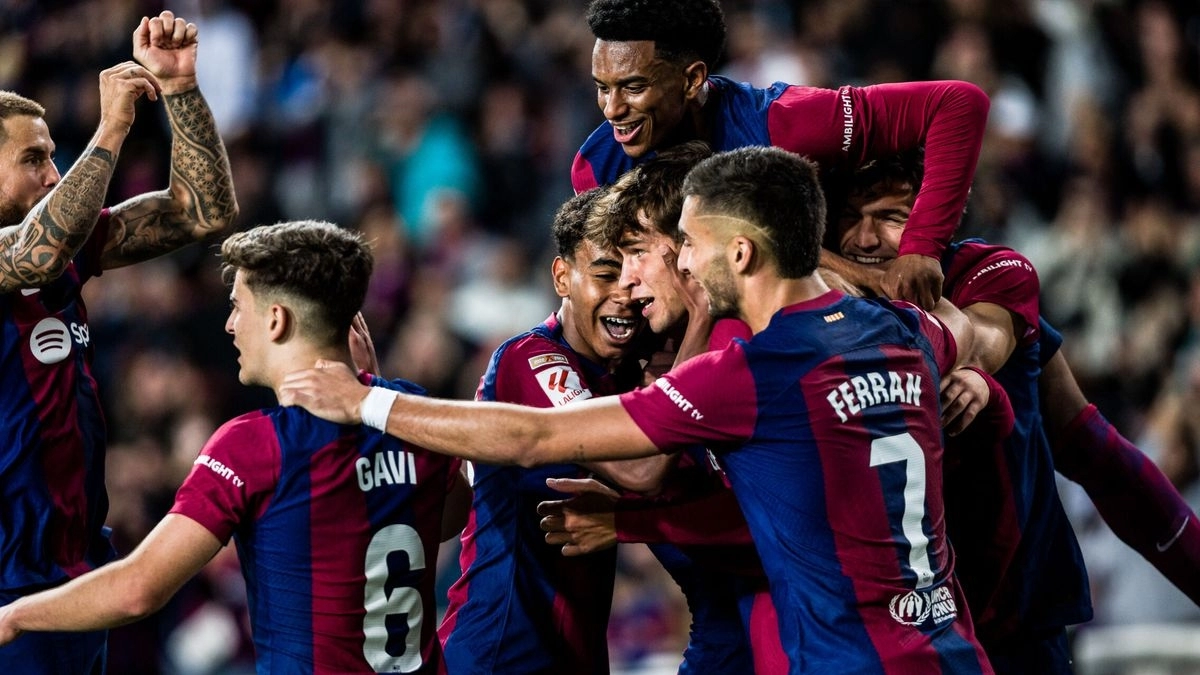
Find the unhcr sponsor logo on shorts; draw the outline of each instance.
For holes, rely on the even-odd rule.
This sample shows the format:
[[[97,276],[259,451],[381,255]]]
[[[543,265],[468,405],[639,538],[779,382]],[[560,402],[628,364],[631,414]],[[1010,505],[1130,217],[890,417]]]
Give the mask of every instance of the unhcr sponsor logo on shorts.
[[[932,618],[935,624],[940,624],[957,618],[957,607],[952,593],[948,587],[942,586],[929,591],[916,590],[894,596],[889,603],[889,609],[892,617],[899,623],[905,625],[920,625]]]

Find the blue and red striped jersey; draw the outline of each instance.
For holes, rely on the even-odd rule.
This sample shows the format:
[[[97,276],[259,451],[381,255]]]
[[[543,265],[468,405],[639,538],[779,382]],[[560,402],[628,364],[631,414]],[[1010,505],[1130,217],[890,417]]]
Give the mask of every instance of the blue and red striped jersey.
[[[941,323],[912,305],[855,299],[835,291],[780,310],[763,331],[724,350],[697,356],[644,389],[622,395],[622,403],[638,425],[660,449],[702,442],[721,458],[762,560],[778,617],[780,639],[792,673],[867,672],[892,673],[991,673],[954,575],[943,514],[939,376],[956,358],[955,341]]]
[[[92,369],[93,351],[86,308],[80,294],[84,282],[101,273],[100,257],[108,232],[108,210],[104,210],[88,241],[60,277],[44,287],[18,290],[0,297],[0,493],[0,591],[21,593],[46,587],[80,575],[115,558],[104,523],[109,506],[104,484],[106,426]]]
[[[708,97],[703,110],[711,147],[715,153],[748,146],[774,146],[806,156],[825,169],[852,169],[869,159],[883,157],[920,146],[925,148],[925,177],[902,238],[900,252],[938,257],[958,225],[974,173],[984,131],[989,101],[976,86],[956,81],[895,83],[862,87],[845,86],[835,90],[777,82],[765,90],[713,75],[707,81]],[[653,156],[652,152],[636,160],[626,155],[607,120],[591,133],[577,153],[570,173],[575,192],[614,183],[625,171]]]
[[[201,450],[170,511],[198,521],[223,542],[233,536],[246,582],[258,673],[446,673],[436,633],[435,572],[446,495],[458,478],[459,460],[421,449],[364,426],[343,426],[323,421],[296,407],[277,407],[245,414],[222,425]],[[410,393],[424,392],[410,383],[372,378],[371,384]]]
[[[1026,258],[1012,249],[974,240],[952,243],[943,257],[945,297],[962,309],[977,303],[991,303],[1007,309],[1017,320],[1018,342],[1011,356],[993,376],[1009,396],[1014,416],[1013,432],[1001,441],[998,454],[990,454],[977,447],[964,447],[957,453],[965,459],[947,474],[947,509],[950,535],[959,559],[960,578],[974,614],[978,633],[985,644],[1006,639],[1015,631],[1038,633],[1089,620],[1092,614],[1088,581],[1082,554],[1057,492],[1054,464],[1042,421],[1038,381],[1043,363],[1062,342],[1057,333],[1043,334],[1039,313],[1039,284],[1036,272]]]
[[[582,478],[588,473],[575,464],[550,465],[531,469],[473,463],[469,470],[473,477],[474,499],[468,523],[462,535],[461,576],[449,590],[449,607],[439,631],[452,673],[608,673],[607,629],[615,572],[615,549],[569,558],[545,542],[536,508],[540,502],[563,497],[546,486],[546,478]],[[576,353],[565,340],[557,315],[551,315],[544,323],[503,343],[493,354],[475,398],[540,407],[555,407],[632,388],[636,371],[616,377]]]

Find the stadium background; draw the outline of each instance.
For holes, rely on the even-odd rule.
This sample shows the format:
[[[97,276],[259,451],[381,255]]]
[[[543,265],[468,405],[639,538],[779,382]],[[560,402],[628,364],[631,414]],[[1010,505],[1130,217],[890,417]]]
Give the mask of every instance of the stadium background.
[[[130,56],[129,37],[139,18],[167,8],[200,26],[199,79],[228,147],[242,214],[238,228],[292,218],[325,218],[361,230],[376,242],[377,268],[366,311],[385,374],[418,381],[437,395],[470,398],[491,351],[502,339],[533,326],[557,306],[549,281],[551,214],[570,193],[568,166],[578,145],[601,119],[590,80],[591,37],[583,20],[584,0],[302,0],[272,1],[0,0],[0,85],[43,102],[64,172],[87,142],[98,119],[97,73]],[[1200,379],[1200,6],[1192,0],[724,0],[730,35],[720,73],[761,85],[777,80],[819,86],[949,78],[973,81],[992,97],[992,115],[962,233],[1009,245],[1029,256],[1042,276],[1044,313],[1064,331],[1069,360],[1090,398],[1173,479],[1195,509],[1199,507]],[[167,259],[108,273],[86,289],[111,435],[108,481],[116,541],[127,552],[164,513],[202,442],[221,420],[272,401],[269,392],[238,386],[234,351],[222,328],[228,305],[213,250],[193,249]],[[1106,530],[1080,490],[1064,483],[1063,492],[1089,563],[1098,618],[1074,633],[1082,672],[1108,672],[1104,653],[1124,646],[1200,649],[1200,612]],[[239,572],[228,550],[159,615],[111,634],[110,673],[198,675],[252,672]],[[609,636],[616,672],[672,672],[686,637],[687,611],[672,584],[643,547],[625,547]],[[169,149],[163,115],[144,103],[111,185],[109,203],[165,185]],[[457,571],[457,548],[451,543],[440,560],[447,585]],[[1168,672],[1197,672],[1160,656],[1149,660]],[[1148,634],[1125,627],[1156,624]]]

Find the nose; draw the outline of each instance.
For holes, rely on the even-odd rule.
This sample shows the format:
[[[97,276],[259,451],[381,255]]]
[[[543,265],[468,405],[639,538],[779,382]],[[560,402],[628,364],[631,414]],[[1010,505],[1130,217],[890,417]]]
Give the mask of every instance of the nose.
[[[224,328],[226,333],[233,335],[234,332],[233,327],[233,313],[231,312],[227,319],[226,323]]]
[[[624,116],[628,106],[619,88],[611,89],[605,93],[600,94],[601,106],[605,118],[610,121],[619,119]]]
[[[877,232],[874,220],[867,216],[863,216],[854,227],[852,235],[852,239],[857,246],[862,250],[870,250],[880,246],[880,239]]]
[[[678,254],[676,262],[676,267],[681,274],[690,275],[690,260],[692,253],[692,246],[683,246]]]
[[[47,188],[52,188],[58,184],[61,179],[61,175],[55,163],[51,161],[47,161],[46,164],[48,169],[45,173],[45,178],[43,183]]]
[[[640,280],[634,270],[633,256],[626,256],[621,268],[621,272],[618,279],[618,287],[628,293]]]

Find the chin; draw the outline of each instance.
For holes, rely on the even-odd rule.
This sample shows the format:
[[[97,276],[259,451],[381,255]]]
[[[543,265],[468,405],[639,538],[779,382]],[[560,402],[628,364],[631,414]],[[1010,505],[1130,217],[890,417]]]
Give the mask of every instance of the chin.
[[[639,143],[640,144],[622,144],[622,149],[627,156],[636,159],[643,157],[650,152],[651,148],[647,145]]]

